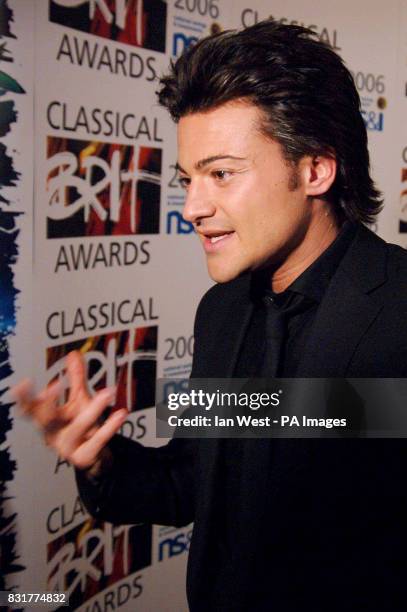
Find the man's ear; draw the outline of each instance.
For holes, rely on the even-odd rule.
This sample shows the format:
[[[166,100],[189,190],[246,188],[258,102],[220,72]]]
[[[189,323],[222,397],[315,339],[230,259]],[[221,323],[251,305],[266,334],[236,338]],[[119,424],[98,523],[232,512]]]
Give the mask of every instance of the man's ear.
[[[312,197],[321,196],[325,195],[329,190],[335,180],[337,167],[337,163],[335,157],[321,156],[306,156],[301,161],[301,172],[305,194]]]

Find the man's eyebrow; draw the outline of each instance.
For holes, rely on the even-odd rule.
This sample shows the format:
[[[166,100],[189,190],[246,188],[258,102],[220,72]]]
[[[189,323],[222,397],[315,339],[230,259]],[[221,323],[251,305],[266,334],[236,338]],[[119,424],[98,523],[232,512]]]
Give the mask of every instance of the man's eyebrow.
[[[195,170],[200,170],[207,165],[215,161],[226,159],[230,159],[234,160],[243,161],[247,158],[230,155],[215,155],[198,161],[195,165]],[[176,169],[186,174],[186,171],[182,168],[178,162],[176,164]]]

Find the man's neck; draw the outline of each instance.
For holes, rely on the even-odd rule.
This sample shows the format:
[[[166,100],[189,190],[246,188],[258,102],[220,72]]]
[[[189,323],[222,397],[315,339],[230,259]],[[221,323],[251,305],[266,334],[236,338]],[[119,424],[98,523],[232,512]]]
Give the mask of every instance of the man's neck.
[[[277,269],[273,271],[271,282],[272,288],[274,292],[279,293],[283,291],[293,283],[332,243],[336,238],[340,230],[340,223],[333,211],[333,207],[324,202],[321,202],[315,205],[316,210],[312,217],[307,231],[302,241],[287,257],[284,261]]]

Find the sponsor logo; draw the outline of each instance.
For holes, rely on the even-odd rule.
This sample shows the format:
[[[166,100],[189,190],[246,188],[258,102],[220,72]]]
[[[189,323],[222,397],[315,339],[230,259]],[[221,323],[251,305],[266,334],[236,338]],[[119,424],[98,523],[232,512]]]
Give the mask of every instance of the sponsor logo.
[[[162,397],[160,397],[160,401],[163,402],[168,403],[169,396],[174,393],[179,394],[184,393],[188,393],[190,390],[189,379],[176,379],[168,382],[163,383],[162,388]]]
[[[174,210],[167,213],[167,229],[166,227],[167,234],[190,234],[194,232],[194,227],[192,223],[183,219],[182,215],[183,214],[176,210]]]
[[[354,80],[355,85],[359,93],[362,107],[361,113],[368,131],[383,131],[384,127],[384,111],[387,106],[387,100],[384,95],[386,90],[385,81],[385,76],[381,74],[379,75],[359,71],[355,72],[351,72]]]
[[[170,528],[162,528],[159,534],[158,557],[158,561],[162,561],[187,552],[189,551],[190,543],[192,536],[192,528],[187,528],[182,530]]]
[[[109,235],[154,234],[159,233],[159,218],[161,187],[161,149],[136,145],[126,145],[51,137],[47,138],[47,238],[59,238]]]
[[[370,131],[383,131],[384,127],[384,115],[382,112],[372,111],[367,111],[362,109],[361,113],[365,123],[366,129]]]
[[[167,9],[167,3],[161,0],[50,0],[49,9],[49,18],[51,22],[70,28],[122,43],[164,53],[165,49]]]
[[[179,57],[182,53],[199,40],[199,37],[194,35],[189,36],[182,32],[175,32],[173,36],[172,56]]]

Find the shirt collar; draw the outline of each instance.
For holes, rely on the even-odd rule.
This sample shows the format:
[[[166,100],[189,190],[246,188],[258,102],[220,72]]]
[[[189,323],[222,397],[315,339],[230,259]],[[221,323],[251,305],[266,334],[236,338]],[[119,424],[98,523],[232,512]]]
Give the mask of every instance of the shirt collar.
[[[357,225],[345,220],[336,238],[331,244],[300,276],[295,279],[291,285],[282,292],[278,293],[273,292],[270,288],[265,288],[257,275],[252,275],[252,297],[261,299],[267,296],[272,297],[277,307],[284,306],[287,302],[293,293],[299,294],[312,300],[319,303],[321,302],[329,283],[347,250],[355,235],[357,230]]]

